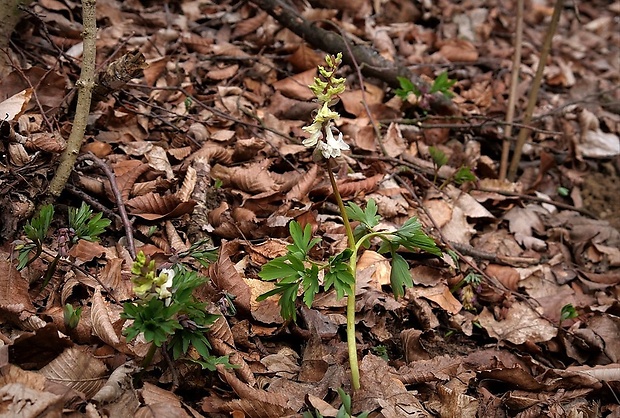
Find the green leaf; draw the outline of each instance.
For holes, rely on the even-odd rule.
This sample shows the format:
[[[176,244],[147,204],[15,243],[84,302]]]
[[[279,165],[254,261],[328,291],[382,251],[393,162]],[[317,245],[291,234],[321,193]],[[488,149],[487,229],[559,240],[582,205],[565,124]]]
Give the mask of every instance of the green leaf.
[[[392,265],[390,279],[393,293],[396,298],[404,296],[404,287],[409,287],[413,286],[411,274],[409,271],[409,266],[406,260],[398,253],[392,253]]]
[[[276,258],[265,264],[258,274],[261,279],[269,281],[284,278],[293,277],[298,278],[301,271],[305,270],[303,263],[297,258],[291,254],[287,254],[287,255]]]
[[[428,150],[433,162],[437,168],[439,168],[445,165],[448,161],[448,156],[440,149],[434,146],[430,146]]]
[[[79,209],[69,207],[69,225],[75,232],[75,239],[83,239],[89,241],[96,241],[99,237],[111,223],[110,219],[102,218],[103,214],[99,213],[93,215],[92,211],[86,203],[82,202],[82,203]]]
[[[292,221],[289,226],[290,234],[293,240],[293,244],[287,247],[290,252],[294,254],[299,254],[299,259],[305,260],[311,248],[318,243],[322,239],[318,238],[312,239],[312,228],[310,224],[306,224],[306,225],[302,232],[301,226],[298,222]]]
[[[443,72],[435,79],[431,88],[430,93],[432,94],[437,92],[441,93],[449,99],[455,95],[449,90],[456,82],[456,80],[449,80],[447,72]]]
[[[27,237],[31,240],[40,243],[44,240],[48,232],[54,213],[54,209],[52,205],[46,205],[41,208],[38,215],[34,217],[24,225],[24,230]]]
[[[318,274],[319,270],[317,265],[313,264],[311,268],[305,270],[302,280],[303,300],[307,307],[310,308],[315,296],[319,290],[319,281]]]
[[[576,310],[573,305],[569,303],[569,304],[564,305],[561,309],[561,315],[560,320],[561,322],[565,320],[574,318],[578,316],[578,314]]]
[[[355,282],[355,278],[352,273],[349,264],[343,261],[343,257],[339,257],[339,255],[330,258],[329,271],[325,272],[324,279],[324,287],[327,292],[333,285],[338,299],[342,299],[346,295],[351,296],[352,292],[352,286]]]
[[[422,95],[420,91],[409,78],[401,77],[397,77],[400,87],[394,91],[396,95],[400,97],[405,101],[407,97],[411,92],[418,96]]]
[[[342,404],[346,413],[350,415],[351,413],[351,398],[343,389],[339,387],[337,390],[342,402]]]
[[[393,239],[393,243],[404,247],[412,251],[420,249],[430,253],[434,255],[441,256],[442,253],[435,243],[434,240],[424,233],[421,228],[422,228],[420,223],[416,217],[412,217],[403,224],[395,233],[395,238]]]
[[[347,203],[345,209],[349,218],[354,221],[358,221],[365,225],[368,230],[370,230],[374,227],[377,226],[381,219],[381,216],[377,214],[378,212],[376,203],[373,199],[369,199],[367,203],[366,207],[363,211],[360,206],[352,202]]]
[[[460,185],[466,182],[473,182],[477,180],[477,179],[476,175],[472,172],[470,168],[465,166],[463,166],[459,168],[459,170],[454,174],[453,178],[455,183]]]

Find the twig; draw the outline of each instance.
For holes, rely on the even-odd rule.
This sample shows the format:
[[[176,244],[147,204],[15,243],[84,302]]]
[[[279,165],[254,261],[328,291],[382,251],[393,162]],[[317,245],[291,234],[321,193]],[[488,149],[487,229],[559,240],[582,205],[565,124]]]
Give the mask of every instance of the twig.
[[[117,219],[118,221],[122,221],[120,216],[105,206],[88,194],[71,184],[67,184],[65,188],[66,191],[76,196],[81,200],[85,202],[95,209],[103,213],[106,217],[111,218]]]
[[[514,117],[515,106],[520,69],[522,46],[523,22],[524,0],[517,0],[517,10],[514,51],[512,66],[511,81],[507,112],[506,117],[507,126],[504,134],[505,138],[502,147],[502,151],[500,165],[499,179],[502,181],[506,179],[510,146],[508,139],[512,136],[512,124]]]
[[[82,69],[80,78],[76,83],[78,90],[78,96],[75,116],[70,136],[67,142],[67,147],[61,156],[61,160],[56,172],[49,185],[49,200],[53,200],[60,195],[65,186],[73,168],[83,141],[90,111],[92,93],[95,83],[96,34],[96,21],[95,0],[82,0],[83,30],[84,45]]]
[[[108,178],[110,186],[115,198],[120,217],[124,227],[127,240],[128,250],[132,258],[135,259],[136,255],[135,243],[134,241],[132,224],[129,220],[123,200],[121,192],[119,191],[115,176],[113,172],[106,163],[90,152],[82,155],[78,158],[79,162],[87,159],[93,161],[98,167],[102,169]]]
[[[542,81],[543,73],[550,50],[554,34],[558,25],[564,1],[565,0],[556,0],[552,17],[544,40],[535,76],[533,80],[523,121],[526,126],[530,124],[537,101],[538,94]],[[530,130],[526,128],[522,128],[519,133],[510,166],[508,170],[508,179],[514,181],[521,158],[522,153],[522,149],[529,134]]]
[[[475,189],[483,192],[487,192],[496,193],[507,196],[511,196],[526,200],[534,201],[543,203],[547,203],[555,206],[559,208],[578,212],[589,217],[593,219],[598,219],[598,216],[587,210],[586,209],[578,208],[572,205],[540,197],[499,190],[481,188],[479,189]]]

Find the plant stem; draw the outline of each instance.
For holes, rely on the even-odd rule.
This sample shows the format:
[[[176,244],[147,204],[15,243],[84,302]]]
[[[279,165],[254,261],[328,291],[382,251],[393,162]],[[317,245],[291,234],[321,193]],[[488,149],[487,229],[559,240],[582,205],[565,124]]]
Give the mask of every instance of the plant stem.
[[[155,353],[158,347],[153,343],[152,342],[146,355],[142,362],[142,367],[144,368],[148,367],[151,363]]]
[[[360,380],[355,331],[355,314],[356,292],[356,280],[354,280],[347,298],[347,343],[351,373],[351,379],[353,390],[360,390]],[[348,240],[348,247],[352,250],[352,254],[349,263],[353,277],[356,278],[357,249],[353,233],[343,201],[339,192],[335,178],[333,174],[333,163],[331,157],[327,162],[328,173],[334,195],[341,213]]]

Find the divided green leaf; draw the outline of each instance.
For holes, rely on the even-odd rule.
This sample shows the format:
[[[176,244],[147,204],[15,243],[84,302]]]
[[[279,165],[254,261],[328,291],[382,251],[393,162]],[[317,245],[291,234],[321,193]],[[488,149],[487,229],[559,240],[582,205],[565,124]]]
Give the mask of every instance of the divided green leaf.
[[[443,151],[438,148],[434,146],[430,146],[428,150],[431,157],[435,166],[438,168],[440,168],[445,165],[448,161],[448,157]]]

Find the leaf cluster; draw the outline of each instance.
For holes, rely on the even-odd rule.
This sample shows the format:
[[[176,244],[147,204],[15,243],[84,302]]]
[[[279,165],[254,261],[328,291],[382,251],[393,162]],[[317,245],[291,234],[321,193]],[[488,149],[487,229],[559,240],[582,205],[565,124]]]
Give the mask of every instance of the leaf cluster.
[[[413,94],[419,98],[437,93],[444,95],[444,96],[449,99],[455,96],[450,89],[456,82],[456,80],[452,80],[448,78],[448,72],[444,72],[437,76],[430,88],[421,88],[413,83],[409,78],[401,77],[397,77],[397,78],[401,87],[395,90],[395,94],[406,101],[409,94]]]
[[[376,203],[371,198],[364,209],[352,202],[347,204],[346,208],[347,214],[351,220],[360,222],[354,233],[359,246],[367,245],[368,239],[374,236],[382,240],[378,253],[390,253],[392,260],[391,274],[390,279],[393,292],[396,298],[404,295],[404,287],[409,287],[413,285],[408,263],[397,251],[402,247],[412,251],[422,250],[440,256],[441,252],[431,237],[424,233],[421,224],[416,217],[411,218],[395,231],[391,232],[374,231],[373,228],[377,226],[380,220]]]
[[[293,243],[287,246],[288,253],[283,256],[274,259],[264,265],[259,275],[263,280],[276,281],[275,288],[259,296],[256,300],[260,301],[275,295],[280,295],[279,303],[281,310],[281,315],[285,320],[296,319],[296,301],[300,286],[303,293],[303,302],[310,308],[315,296],[319,291],[319,272],[324,271],[324,286],[327,291],[333,286],[339,297],[343,297],[345,293],[349,294],[355,279],[347,263],[351,255],[350,251],[331,257],[326,265],[320,265],[312,261],[309,256],[310,250],[321,241],[320,238],[312,238],[311,225],[307,224],[303,230],[298,222],[294,221],[289,224],[289,230]]]
[[[111,223],[109,219],[103,217],[102,213],[93,214],[90,206],[85,203],[83,201],[79,209],[73,208],[70,207],[68,211],[69,224],[75,234],[72,240],[75,244],[80,238],[88,241],[97,241],[99,234],[100,236]]]

